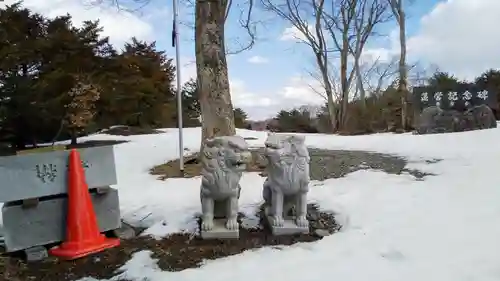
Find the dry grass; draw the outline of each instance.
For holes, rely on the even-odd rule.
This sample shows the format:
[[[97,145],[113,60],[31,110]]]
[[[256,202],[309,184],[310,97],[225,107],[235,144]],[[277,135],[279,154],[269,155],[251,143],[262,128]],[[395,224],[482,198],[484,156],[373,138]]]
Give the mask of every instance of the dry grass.
[[[164,132],[155,129],[149,128],[145,128],[130,126],[116,126],[112,128],[104,130],[101,133],[105,134],[121,136],[141,135],[150,134],[160,134]]]
[[[18,155],[22,155],[36,153],[44,153],[48,152],[64,150],[66,149],[66,145],[56,145],[52,146],[45,146],[34,148],[24,150],[20,150],[15,153]]]
[[[44,146],[22,150],[16,151],[16,155],[23,155],[37,153],[45,153],[55,151],[60,151],[72,148],[81,148],[98,147],[102,146],[113,145],[122,143],[127,141],[107,140],[93,140],[91,141],[87,141],[78,143],[75,145],[60,145],[48,146]]]
[[[159,176],[159,179],[163,180],[167,178],[174,178],[183,177],[188,178],[192,177],[199,176],[201,171],[201,163],[199,163],[198,158],[199,154],[196,153],[189,156],[185,157],[184,174],[182,175],[179,170],[179,159],[173,160],[163,164],[154,167],[150,170],[150,174]],[[253,154],[252,161],[247,167],[247,172],[264,172],[265,164],[265,160],[260,157],[260,153],[256,150],[250,152]]]

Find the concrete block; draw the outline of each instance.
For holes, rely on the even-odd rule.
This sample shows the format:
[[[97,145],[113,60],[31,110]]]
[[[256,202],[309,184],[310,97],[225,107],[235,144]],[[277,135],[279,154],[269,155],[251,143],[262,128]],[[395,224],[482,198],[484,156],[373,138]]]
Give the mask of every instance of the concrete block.
[[[36,246],[46,245],[63,241],[65,237],[66,227],[67,197],[44,200],[40,200],[37,206],[29,208],[23,208],[22,204],[17,203],[6,203],[2,209],[4,239],[7,252],[22,250]],[[111,188],[104,194],[91,193],[91,197],[101,232],[110,231],[121,227],[118,190]]]
[[[0,157],[0,202],[8,202],[32,198],[36,198],[67,193],[67,174],[69,150],[62,151],[52,151],[52,152]],[[87,183],[90,188],[117,184],[117,180],[114,157],[114,151],[112,146],[103,146],[83,149],[79,150],[85,171]]]

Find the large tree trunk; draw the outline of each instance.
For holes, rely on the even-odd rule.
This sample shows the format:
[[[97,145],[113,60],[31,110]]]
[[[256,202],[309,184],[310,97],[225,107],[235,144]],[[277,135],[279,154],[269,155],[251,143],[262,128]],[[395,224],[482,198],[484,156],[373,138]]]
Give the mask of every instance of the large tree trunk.
[[[355,60],[354,64],[357,80],[356,78],[357,83],[356,86],[359,94],[360,102],[361,100],[362,109],[365,110],[366,108],[366,92],[363,83],[363,79],[360,66],[360,56],[361,54],[357,52],[355,55]]]
[[[315,52],[317,64],[320,70],[327,98],[327,106],[329,118],[330,128],[332,133],[335,133],[337,130],[337,113],[336,108],[333,97],[333,89],[331,81],[329,76],[328,61],[328,55],[326,43],[323,32],[324,28],[323,29],[322,23],[324,7],[325,0],[320,0],[315,8],[316,18],[315,28],[316,34],[316,38],[317,44],[311,44],[311,46],[317,46],[317,48],[312,48]],[[311,38],[311,43],[314,42],[313,37],[309,37]]]
[[[196,0],[195,36],[196,63],[197,71],[197,83],[199,91],[199,97],[202,116],[202,144],[205,139],[220,136],[235,135],[234,115],[229,86],[225,48],[224,37],[224,24],[227,0]]]
[[[337,117],[337,113],[336,106],[333,99],[333,95],[329,95],[327,96],[328,102],[327,107],[329,115],[329,119],[332,132],[333,133],[335,133],[337,130],[337,124],[338,126]]]
[[[337,122],[335,106],[333,98],[333,88],[328,74],[327,59],[320,54],[316,53],[317,64],[320,69],[325,90],[327,98],[327,106],[329,117],[330,128],[333,134],[337,129]]]
[[[406,45],[405,14],[404,10],[402,6],[402,0],[399,0],[397,5],[398,15],[398,20],[400,36],[400,49],[399,72],[399,84],[398,91],[400,95],[401,99],[401,124],[403,129],[407,129],[407,97],[407,79],[406,56]]]
[[[346,123],[347,118],[347,114],[349,99],[349,82],[347,72],[348,55],[349,41],[347,31],[349,30],[346,28],[343,32],[342,44],[343,44],[341,55],[341,69],[340,73],[341,81],[342,96],[341,100],[340,117],[338,129],[343,130]]]

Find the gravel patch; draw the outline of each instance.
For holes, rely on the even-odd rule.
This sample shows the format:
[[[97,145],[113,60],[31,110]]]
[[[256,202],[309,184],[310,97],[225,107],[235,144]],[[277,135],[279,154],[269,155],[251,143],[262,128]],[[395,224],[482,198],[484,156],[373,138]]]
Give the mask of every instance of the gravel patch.
[[[338,178],[343,177],[350,173],[360,170],[371,169],[380,170],[390,174],[398,174],[407,173],[413,176],[418,180],[422,180],[426,176],[433,175],[416,170],[406,169],[408,162],[405,158],[393,155],[361,151],[309,149],[311,158],[310,169],[310,179],[319,181],[331,178]],[[180,175],[178,168],[178,160],[171,161],[167,163],[157,166],[151,169],[151,174],[159,176],[159,180],[174,177],[192,177],[200,175],[201,164],[198,161],[198,154],[194,154],[186,158],[184,174]],[[262,177],[267,175],[265,173],[266,161],[263,156],[263,148],[251,150],[253,157],[253,161],[247,167],[247,172],[261,172]],[[440,160],[431,160],[435,162]]]
[[[417,179],[421,179],[432,174],[405,168],[408,162],[405,158],[393,155],[369,152],[361,151],[331,150],[324,150],[310,149],[311,161],[310,165],[311,173],[311,178],[315,180],[324,180],[330,178],[336,178],[343,177],[350,173],[360,170],[372,169],[382,171],[389,174],[397,174],[408,173]]]

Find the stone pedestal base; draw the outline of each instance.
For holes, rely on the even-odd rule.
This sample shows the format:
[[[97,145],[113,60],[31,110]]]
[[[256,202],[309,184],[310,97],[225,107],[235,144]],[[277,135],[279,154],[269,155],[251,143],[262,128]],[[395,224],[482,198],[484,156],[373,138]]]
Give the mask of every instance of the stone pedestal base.
[[[309,227],[304,227],[302,228],[297,226],[293,217],[287,216],[284,217],[284,225],[281,227],[276,227],[272,225],[273,219],[269,214],[268,207],[265,208],[265,213],[267,221],[272,233],[272,235],[278,236],[285,235],[304,234],[308,234],[309,232]]]
[[[298,227],[296,223],[295,222],[295,218],[288,216],[284,216],[285,222],[282,227],[277,227],[273,226],[273,218],[269,215],[268,207],[266,207],[265,211],[267,222],[271,231],[272,234],[276,236],[287,235],[301,234],[305,234],[309,233],[309,227]]]
[[[226,220],[224,219],[214,219],[214,228],[210,231],[205,231],[201,230],[200,232],[202,240],[203,239],[238,239],[239,237],[239,230],[230,230],[225,227]]]

